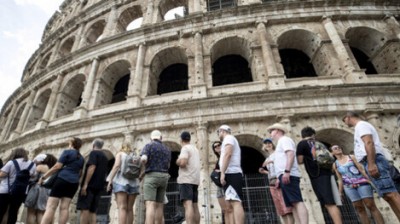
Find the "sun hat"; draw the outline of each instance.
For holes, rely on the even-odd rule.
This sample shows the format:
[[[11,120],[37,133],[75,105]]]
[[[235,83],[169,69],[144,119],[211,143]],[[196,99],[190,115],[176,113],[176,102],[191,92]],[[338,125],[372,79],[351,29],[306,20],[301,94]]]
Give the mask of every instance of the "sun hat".
[[[231,132],[231,128],[227,125],[221,125],[218,130],[224,130],[230,133]]]
[[[276,129],[280,130],[285,133],[287,133],[287,130],[285,126],[280,123],[276,123],[272,125],[267,128],[267,131],[270,132],[274,129]]]

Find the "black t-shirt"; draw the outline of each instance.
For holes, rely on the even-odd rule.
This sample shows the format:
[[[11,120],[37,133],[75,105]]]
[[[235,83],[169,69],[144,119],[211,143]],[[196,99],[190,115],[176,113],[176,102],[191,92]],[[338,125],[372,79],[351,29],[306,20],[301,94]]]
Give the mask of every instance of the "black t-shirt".
[[[315,178],[321,175],[331,175],[332,171],[331,170],[319,168],[318,164],[317,163],[312,157],[311,151],[311,147],[308,142],[307,140],[303,140],[298,143],[296,153],[297,156],[302,155],[306,170],[310,178]]]
[[[92,150],[89,155],[89,158],[86,164],[84,175],[84,178],[86,178],[87,171],[89,166],[91,165],[95,165],[97,167],[96,168],[91,179],[90,180],[88,185],[88,189],[99,190],[100,190],[104,189],[107,172],[107,167],[108,161],[105,155],[102,151],[98,150]],[[82,184],[85,183],[83,179]]]

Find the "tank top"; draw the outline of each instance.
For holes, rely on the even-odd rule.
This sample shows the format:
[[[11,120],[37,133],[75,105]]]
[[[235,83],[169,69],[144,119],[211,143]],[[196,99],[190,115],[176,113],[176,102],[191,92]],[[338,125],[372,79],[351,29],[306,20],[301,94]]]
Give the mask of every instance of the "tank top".
[[[340,164],[337,160],[335,161],[338,172],[342,175],[342,179],[344,184],[347,185],[360,184],[367,183],[368,181],[362,174],[355,165],[353,161],[349,155],[347,162],[344,164]]]

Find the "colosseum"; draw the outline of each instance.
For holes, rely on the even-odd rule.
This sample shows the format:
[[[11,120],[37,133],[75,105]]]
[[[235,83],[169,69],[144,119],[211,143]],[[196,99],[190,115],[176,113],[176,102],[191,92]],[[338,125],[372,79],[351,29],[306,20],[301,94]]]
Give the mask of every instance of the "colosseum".
[[[180,151],[179,135],[184,129],[192,133],[192,142],[200,151],[202,168],[199,201],[201,223],[222,223],[221,211],[216,198],[216,187],[208,178],[217,161],[210,144],[217,139],[216,129],[222,124],[230,125],[241,146],[244,175],[244,205],[247,223],[280,223],[267,188],[267,179],[258,173],[258,168],[267,155],[262,151],[262,138],[269,136],[266,127],[276,122],[286,125],[290,136],[297,142],[301,140],[300,130],[307,125],[316,129],[318,139],[328,144],[342,144],[347,152],[352,152],[354,130],[347,127],[340,119],[348,109],[360,112],[376,127],[387,150],[387,155],[398,168],[400,161],[400,118],[400,1],[394,0],[150,0],[65,0],[47,23],[39,49],[31,56],[22,74],[21,85],[8,99],[1,111],[0,128],[0,155],[4,161],[14,148],[22,146],[29,150],[31,158],[42,152],[60,155],[70,137],[77,136],[85,140],[81,152],[86,157],[91,149],[91,141],[98,137],[104,139],[110,162],[124,141],[130,143],[139,152],[150,139],[150,132],[156,128],[163,133],[163,140],[170,148],[175,161]],[[332,223],[325,209],[321,207],[312,190],[309,178],[302,167],[301,187],[310,216],[310,223]],[[170,171],[171,177],[167,194],[169,202],[165,207],[165,223],[173,223],[173,216],[182,213],[182,206],[178,199],[176,179],[177,167],[172,160]],[[100,223],[117,223],[117,209],[113,197],[105,193],[98,214]],[[387,223],[397,223],[396,217],[383,199],[376,197],[376,202]],[[344,223],[359,223],[350,202],[345,201],[341,209]],[[138,197],[135,207],[135,223],[144,223],[144,209],[142,197]],[[78,223],[73,203],[69,223]],[[23,222],[25,212],[19,218]]]

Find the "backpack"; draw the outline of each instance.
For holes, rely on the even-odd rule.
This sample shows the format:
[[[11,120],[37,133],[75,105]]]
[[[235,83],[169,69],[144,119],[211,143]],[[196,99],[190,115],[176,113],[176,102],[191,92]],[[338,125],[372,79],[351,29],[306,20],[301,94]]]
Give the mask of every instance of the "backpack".
[[[323,169],[326,169],[331,170],[332,168],[332,164],[333,164],[335,160],[331,155],[329,151],[326,146],[322,143],[313,139],[309,140],[308,141],[308,145],[309,143],[311,149],[311,153],[313,157],[313,160],[317,162],[318,166]]]
[[[138,178],[140,174],[141,164],[141,160],[140,156],[136,156],[134,153],[130,153],[129,155],[128,153],[123,162],[122,168],[122,176],[127,179],[132,180]]]
[[[30,170],[33,166],[34,165],[33,161],[28,167],[29,168],[21,170],[17,161],[16,160],[12,160],[13,163],[17,172],[16,173],[16,177],[14,182],[13,182],[10,187],[10,183],[8,183],[9,185],[9,193],[12,195],[24,195],[27,193],[27,189],[29,184],[30,176]]]

